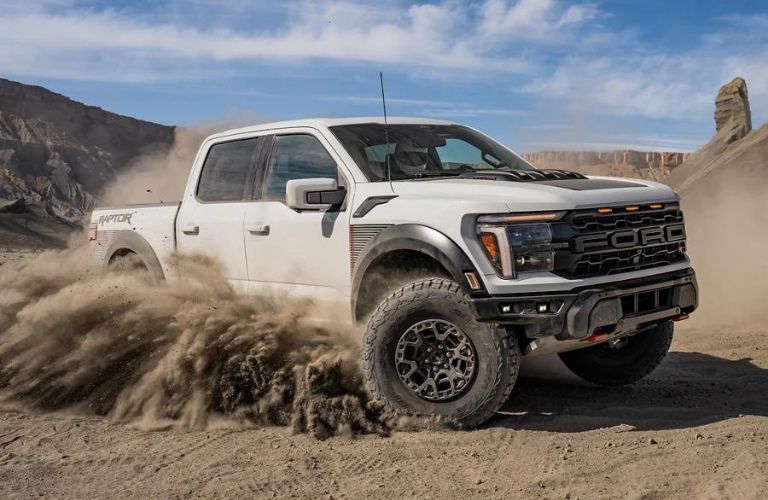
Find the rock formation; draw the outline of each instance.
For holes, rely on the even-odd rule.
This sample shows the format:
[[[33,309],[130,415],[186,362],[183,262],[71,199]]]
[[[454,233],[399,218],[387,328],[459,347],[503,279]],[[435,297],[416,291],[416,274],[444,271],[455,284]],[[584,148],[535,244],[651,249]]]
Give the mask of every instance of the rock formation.
[[[714,118],[716,126],[716,132],[726,129],[729,130],[728,135],[727,142],[730,143],[740,139],[747,135],[752,129],[751,115],[748,97],[747,85],[744,79],[740,77],[736,77],[730,82],[724,85],[720,88],[716,98]]]
[[[760,188],[765,185],[768,161],[768,123],[753,132],[746,83],[742,78],[738,77],[720,88],[715,103],[716,134],[712,139],[672,173],[666,181],[670,185],[685,197],[691,193],[722,184],[730,184],[735,179],[752,179],[755,183],[754,188]]]
[[[135,156],[149,151],[168,148],[174,140],[174,128],[122,116],[77,102],[43,88],[0,79],[0,207],[21,199],[42,206],[45,213],[72,221],[80,218],[92,208],[99,194]]]
[[[524,155],[525,159],[537,166],[543,168],[557,168],[580,171],[587,174],[596,175],[616,175],[645,178],[655,180],[663,180],[675,168],[684,162],[690,154],[677,152],[646,152],[630,150],[616,150],[618,151],[596,152],[553,151],[538,152]]]

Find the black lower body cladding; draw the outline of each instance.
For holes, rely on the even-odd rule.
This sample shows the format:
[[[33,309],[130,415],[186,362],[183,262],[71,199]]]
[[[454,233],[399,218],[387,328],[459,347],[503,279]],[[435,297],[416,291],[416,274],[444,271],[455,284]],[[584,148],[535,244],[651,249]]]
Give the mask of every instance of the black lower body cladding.
[[[553,336],[561,340],[582,339],[598,331],[610,332],[637,328],[649,323],[654,323],[691,313],[698,306],[698,288],[694,270],[687,270],[573,290],[566,293],[552,293],[524,295],[493,296],[473,299],[478,320],[521,327],[529,338]]]

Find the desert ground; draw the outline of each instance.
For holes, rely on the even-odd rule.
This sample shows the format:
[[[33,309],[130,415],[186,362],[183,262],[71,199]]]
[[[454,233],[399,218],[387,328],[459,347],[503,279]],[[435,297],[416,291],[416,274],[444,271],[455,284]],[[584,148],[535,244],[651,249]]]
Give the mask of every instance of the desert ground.
[[[499,415],[479,429],[470,431],[443,430],[397,431],[388,437],[343,435],[321,440],[280,427],[246,427],[225,421],[210,424],[205,431],[146,430],[139,424],[118,424],[85,411],[39,412],[7,400],[0,408],[0,497],[5,498],[51,497],[60,498],[234,497],[317,498],[467,497],[608,498],[762,498],[768,483],[768,328],[714,328],[694,319],[679,324],[672,350],[659,370],[637,385],[613,390],[592,386],[569,374],[555,357],[527,361],[514,393]],[[5,250],[0,263],[23,258],[28,252]]]

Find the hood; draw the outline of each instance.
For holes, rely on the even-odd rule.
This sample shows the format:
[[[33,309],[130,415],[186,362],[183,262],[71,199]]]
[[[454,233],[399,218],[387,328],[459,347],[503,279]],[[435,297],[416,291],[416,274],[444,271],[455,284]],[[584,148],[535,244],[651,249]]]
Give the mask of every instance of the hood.
[[[500,202],[506,204],[510,212],[542,210],[565,210],[624,204],[640,204],[675,201],[678,197],[671,188],[663,184],[644,180],[592,176],[582,179],[567,179],[556,181],[528,182],[519,182],[504,180],[446,178],[391,183],[395,192],[401,198],[442,199],[447,202],[458,201]]]

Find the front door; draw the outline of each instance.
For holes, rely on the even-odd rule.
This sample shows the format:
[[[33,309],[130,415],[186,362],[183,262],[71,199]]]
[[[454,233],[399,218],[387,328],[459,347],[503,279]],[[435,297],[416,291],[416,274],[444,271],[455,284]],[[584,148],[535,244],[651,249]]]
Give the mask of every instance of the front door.
[[[247,292],[248,276],[243,235],[243,225],[246,208],[251,202],[253,180],[256,174],[257,157],[265,138],[249,138],[210,145],[199,174],[197,186],[189,186],[177,218],[177,238],[179,251],[186,253],[201,253],[214,258],[222,267],[224,276],[239,290]]]
[[[349,298],[350,292],[349,213],[343,206],[341,210],[293,210],[285,204],[286,182],[292,179],[319,178],[335,178],[343,185],[348,185],[338,167],[340,161],[334,156],[322,137],[307,131],[274,136],[272,148],[266,164],[265,174],[260,184],[261,202],[247,206],[245,214],[245,243],[248,271],[252,291],[256,293],[284,294],[295,297],[309,298],[326,311],[333,310],[336,317],[343,313],[345,321],[349,319]]]

